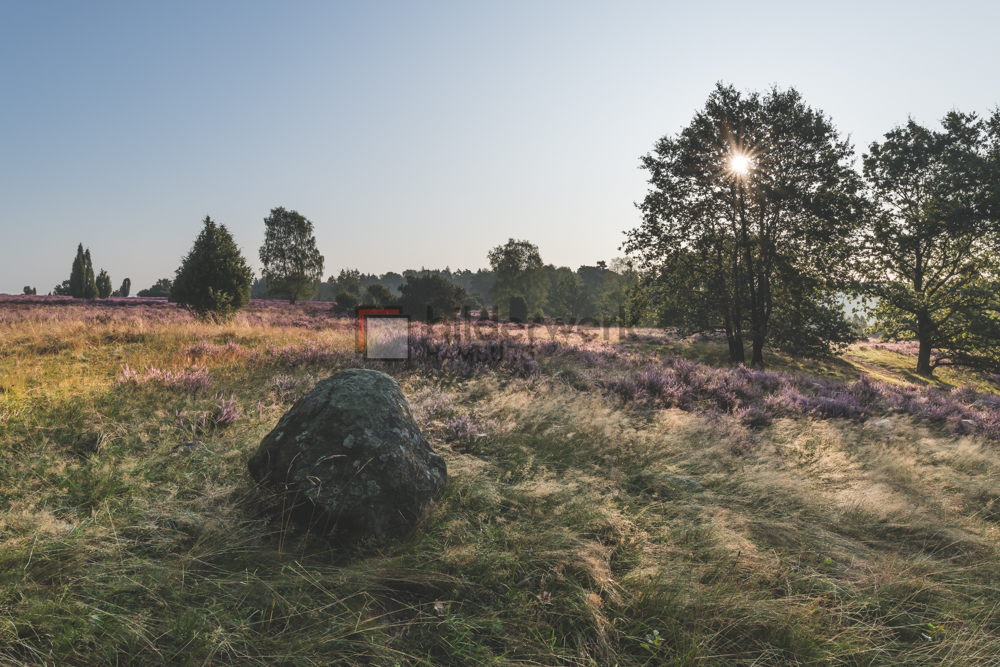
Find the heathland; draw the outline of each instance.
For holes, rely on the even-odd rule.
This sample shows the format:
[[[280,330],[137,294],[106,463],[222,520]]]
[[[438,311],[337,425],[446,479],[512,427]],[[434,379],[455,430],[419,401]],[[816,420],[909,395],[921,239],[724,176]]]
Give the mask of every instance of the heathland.
[[[162,299],[115,299],[87,302],[27,295],[0,299],[0,665],[982,665],[1000,662],[1000,555],[998,551],[1000,404],[998,377],[943,369],[931,380],[913,375],[915,346],[862,341],[835,357],[811,362],[773,353],[766,371],[729,365],[725,338],[681,338],[662,331],[469,323],[414,327],[411,363],[365,362],[356,352],[353,322],[329,316],[329,304],[254,302],[229,323],[201,323]],[[387,371],[401,383],[418,424],[448,465],[448,491],[409,540],[379,551],[287,523],[279,506],[248,479],[246,462],[283,412],[319,379],[343,368],[365,365]]]

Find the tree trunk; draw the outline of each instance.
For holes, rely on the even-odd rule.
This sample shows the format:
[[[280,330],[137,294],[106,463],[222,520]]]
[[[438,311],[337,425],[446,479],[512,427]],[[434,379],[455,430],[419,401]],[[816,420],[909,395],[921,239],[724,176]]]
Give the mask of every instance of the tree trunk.
[[[755,332],[752,338],[752,348],[751,367],[762,369],[764,368],[764,363],[762,353],[765,341],[764,337]]]
[[[922,312],[917,315],[919,349],[917,365],[916,371],[918,375],[928,377],[932,376],[933,369],[930,363],[930,359],[933,341],[932,334],[932,330],[933,324],[929,316],[926,312]]]

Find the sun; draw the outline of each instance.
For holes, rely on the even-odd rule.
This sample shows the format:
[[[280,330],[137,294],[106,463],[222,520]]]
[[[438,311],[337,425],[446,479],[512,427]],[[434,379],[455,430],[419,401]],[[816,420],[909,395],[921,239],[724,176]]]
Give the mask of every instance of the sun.
[[[751,166],[751,161],[747,156],[737,153],[731,159],[730,165],[732,170],[733,171],[739,174],[744,175],[748,172]]]

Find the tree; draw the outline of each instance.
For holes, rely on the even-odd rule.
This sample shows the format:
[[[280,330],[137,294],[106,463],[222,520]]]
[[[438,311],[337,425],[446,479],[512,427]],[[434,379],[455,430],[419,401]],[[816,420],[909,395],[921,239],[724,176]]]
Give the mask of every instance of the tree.
[[[158,280],[154,285],[147,289],[141,290],[137,293],[137,297],[169,297],[173,282],[170,278],[164,278]]]
[[[199,318],[213,320],[224,320],[230,318],[248,303],[253,275],[225,225],[218,225],[206,215],[203,228],[193,245],[192,249],[182,261],[170,290],[171,300],[185,307]]]
[[[329,293],[336,295],[342,292],[350,292],[360,297],[366,287],[359,271],[355,269],[341,269],[337,278],[332,275],[328,277],[326,282],[328,286]]]
[[[1000,180],[1000,110],[986,123],[974,114],[951,112],[942,121],[943,131],[932,131],[912,121],[887,133],[883,142],[873,142],[863,160],[864,172],[877,208],[865,236],[865,254],[860,266],[866,298],[875,300],[873,329],[884,331],[888,339],[916,339],[919,343],[916,372],[929,377],[938,366],[955,364],[1000,370],[997,342],[1000,338],[1000,303],[997,298],[1000,273],[997,250],[1000,239],[1000,212],[997,199]]]
[[[360,303],[360,298],[356,293],[346,290],[342,290],[336,294],[333,311],[338,313],[353,312]]]
[[[456,311],[460,309],[467,295],[465,289],[452,283],[442,276],[427,273],[421,276],[407,276],[407,282],[398,289],[402,295],[400,302],[403,312],[418,320],[426,320],[427,306],[431,307],[434,318],[442,317],[453,318]]]
[[[828,117],[806,106],[796,90],[742,94],[719,83],[704,107],[676,137],[664,136],[641,161],[652,185],[641,205],[643,225],[627,233],[626,252],[636,258],[647,289],[658,279],[676,279],[701,293],[696,297],[680,296],[675,315],[695,317],[684,324],[720,323],[726,332],[731,362],[744,362],[744,333],[752,339],[752,365],[763,366],[763,349],[769,341],[771,318],[783,293],[781,280],[807,277],[829,287],[846,278],[846,268],[864,209],[860,177],[851,167],[852,146],[840,138]],[[660,295],[678,292],[670,284],[658,288]]]
[[[368,286],[364,300],[367,304],[380,305],[390,305],[394,303],[398,300],[398,296],[385,286],[380,284],[375,284]]]
[[[312,223],[296,211],[287,211],[282,206],[271,210],[270,214],[265,220],[265,238],[259,252],[263,276],[267,282],[269,294],[289,299],[293,304],[298,300],[310,300],[318,291],[323,271],[324,259],[317,249]]]
[[[102,268],[95,280],[95,285],[98,292],[98,298],[105,299],[111,296],[113,289],[111,278],[103,268]]]
[[[61,284],[56,286],[49,295],[72,296],[70,288],[70,280],[68,279],[62,282]]]
[[[37,293],[37,289],[29,286],[25,286],[23,289],[23,294],[26,295],[36,295]]]
[[[86,277],[86,260],[84,250],[81,242],[78,246],[78,250],[73,262],[69,282],[69,295],[75,298],[84,298]]]
[[[527,241],[511,239],[504,245],[495,247],[489,251],[488,258],[496,278],[489,290],[490,297],[496,300],[499,308],[503,311],[507,308],[511,297],[523,297],[530,312],[534,312],[544,307],[548,290],[547,279],[537,246]]]
[[[90,299],[94,299],[98,297],[99,293],[95,278],[89,247],[84,254],[85,277],[84,282],[83,298]]]
[[[124,297],[128,297],[130,292],[131,284],[130,278],[126,277],[123,282],[119,290],[119,296]]]
[[[580,276],[571,272],[562,277],[557,284],[551,309],[553,315],[569,318],[584,318],[593,316],[593,305],[590,293]]]

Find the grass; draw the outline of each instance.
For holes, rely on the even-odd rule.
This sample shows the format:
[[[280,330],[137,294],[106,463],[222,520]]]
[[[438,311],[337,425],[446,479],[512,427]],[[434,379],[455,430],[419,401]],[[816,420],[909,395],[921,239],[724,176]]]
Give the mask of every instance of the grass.
[[[890,415],[887,423],[804,417],[777,419],[750,435],[732,417],[621,401],[603,392],[592,368],[570,356],[540,356],[541,374],[527,377],[484,371],[470,375],[395,369],[423,431],[448,463],[448,489],[424,524],[406,541],[381,551],[363,550],[289,524],[246,476],[246,462],[283,412],[317,380],[334,372],[354,344],[350,329],[315,318],[292,325],[265,310],[223,326],[139,315],[98,321],[85,311],[54,319],[20,316],[0,328],[0,665],[980,665],[1000,663],[997,522],[1000,518],[1000,456],[993,441],[958,435],[912,415]],[[833,360],[805,361],[773,356],[774,369],[852,381],[864,372],[903,382],[914,360],[896,352],[860,346]],[[669,353],[720,365],[724,350],[714,341],[679,341],[654,331],[630,342],[562,338],[585,349],[625,347],[621,367]],[[118,383],[123,364],[137,370],[205,367],[212,383],[206,391],[162,382]],[[974,383],[980,391],[996,389],[968,372],[938,373],[937,387]],[[235,421],[220,420],[222,401],[232,401],[240,413]],[[318,347],[344,353],[330,358],[295,352]],[[194,438],[204,444],[188,452],[175,446]]]

